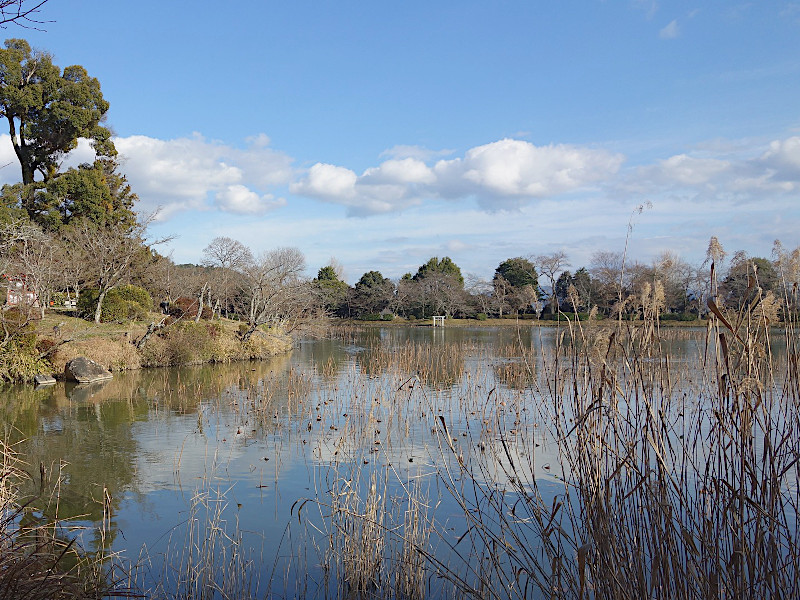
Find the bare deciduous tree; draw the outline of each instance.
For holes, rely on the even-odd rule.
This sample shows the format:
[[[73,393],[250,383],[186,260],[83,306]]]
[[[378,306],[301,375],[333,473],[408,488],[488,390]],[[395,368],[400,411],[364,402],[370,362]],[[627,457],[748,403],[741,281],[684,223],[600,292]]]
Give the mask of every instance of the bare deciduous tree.
[[[221,272],[219,288],[217,296],[222,298],[222,310],[227,315],[230,309],[235,280],[235,274],[243,272],[253,261],[252,251],[240,242],[224,236],[220,236],[213,239],[203,251],[205,265],[218,268]]]
[[[132,267],[137,258],[148,252],[149,247],[166,242],[169,238],[161,239],[147,244],[145,235],[146,229],[153,217],[138,222],[133,228],[115,227],[100,227],[84,219],[72,225],[66,235],[67,243],[73,244],[74,260],[83,260],[90,274],[88,278],[98,290],[99,295],[94,317],[96,323],[100,322],[103,302],[108,291],[120,285],[129,275]]]
[[[468,273],[465,278],[466,282],[465,289],[479,309],[479,311],[485,315],[489,313],[491,304],[493,299],[492,297],[493,287],[492,282],[474,274]]]
[[[248,329],[243,335],[244,342],[250,338],[260,325],[268,323],[281,327],[287,332],[296,329],[302,321],[318,308],[319,300],[311,284],[303,275],[305,267],[305,256],[296,248],[277,248],[263,253],[245,268],[245,285],[243,297],[248,318]]]
[[[540,273],[546,277],[550,282],[550,313],[555,314],[558,309],[558,300],[556,292],[556,277],[562,270],[570,265],[566,252],[558,251],[548,254],[541,254],[532,259],[537,266]]]
[[[25,27],[41,24],[44,22],[35,17],[42,7],[49,0],[0,0],[0,27],[4,27],[9,24],[13,23]]]

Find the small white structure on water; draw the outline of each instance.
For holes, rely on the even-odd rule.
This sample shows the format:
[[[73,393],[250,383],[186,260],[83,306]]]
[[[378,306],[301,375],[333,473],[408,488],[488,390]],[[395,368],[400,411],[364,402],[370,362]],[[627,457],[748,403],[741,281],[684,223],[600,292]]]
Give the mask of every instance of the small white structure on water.
[[[433,327],[440,326],[444,326],[444,324],[445,316],[441,315],[437,316],[433,316]]]

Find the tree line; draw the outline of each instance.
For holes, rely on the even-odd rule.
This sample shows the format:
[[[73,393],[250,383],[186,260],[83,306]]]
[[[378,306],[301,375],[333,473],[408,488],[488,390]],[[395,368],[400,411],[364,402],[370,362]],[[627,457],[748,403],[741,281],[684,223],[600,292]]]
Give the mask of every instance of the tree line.
[[[758,293],[762,304],[775,323],[797,309],[797,284],[800,267],[800,248],[789,251],[776,241],[771,259],[750,256],[742,250],[729,257],[716,238],[711,238],[705,262],[693,266],[673,251],[665,251],[649,263],[627,258],[622,252],[598,251],[591,256],[589,264],[571,272],[569,257],[563,252],[508,258],[499,264],[490,279],[474,275],[462,276],[460,268],[449,258],[432,258],[414,274],[408,273],[394,283],[376,271],[369,271],[352,287],[342,281],[335,267],[329,265],[320,269],[314,282],[320,291],[324,306],[330,313],[343,317],[375,319],[387,314],[415,318],[428,318],[434,315],[476,318],[514,316],[557,319],[571,315],[575,318],[635,318],[647,310],[655,310],[662,319],[693,320],[707,315],[709,298],[713,296],[717,305],[738,309]]]

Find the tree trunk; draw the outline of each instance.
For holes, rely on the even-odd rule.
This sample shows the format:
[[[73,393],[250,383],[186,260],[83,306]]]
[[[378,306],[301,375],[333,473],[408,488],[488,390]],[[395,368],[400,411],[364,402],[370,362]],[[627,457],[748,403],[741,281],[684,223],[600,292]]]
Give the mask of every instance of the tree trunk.
[[[195,323],[198,323],[200,321],[204,305],[204,297],[206,288],[205,284],[201,289],[198,300],[198,309],[197,313],[195,317]]]
[[[242,339],[242,343],[246,343],[258,328],[258,324],[253,323],[255,324],[251,324],[247,331],[243,334]]]
[[[104,300],[107,290],[105,290],[99,293],[97,306],[95,311],[94,320],[95,323],[98,324],[101,322],[102,304]]]
[[[151,322],[149,325],[147,330],[143,336],[136,342],[134,344],[137,349],[141,349],[150,337],[157,331],[165,327],[166,319],[162,319],[158,324]]]

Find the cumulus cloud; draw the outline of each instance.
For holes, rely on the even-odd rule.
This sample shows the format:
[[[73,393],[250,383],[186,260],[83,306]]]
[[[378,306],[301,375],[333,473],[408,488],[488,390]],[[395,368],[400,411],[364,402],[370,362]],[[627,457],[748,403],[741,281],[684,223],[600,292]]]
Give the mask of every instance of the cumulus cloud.
[[[690,156],[686,154],[679,154],[657,162],[653,165],[638,168],[635,172],[634,178],[641,183],[646,183],[653,187],[698,186],[713,184],[720,177],[731,170],[731,161],[709,158],[699,158]]]
[[[764,154],[761,159],[768,168],[774,169],[775,175],[779,178],[783,178],[797,180],[800,176],[800,136],[796,136],[781,140],[772,141],[769,148]]]
[[[345,201],[355,196],[355,187],[358,178],[355,172],[346,168],[324,163],[316,163],[309,171],[306,178],[299,182],[293,183],[290,187],[290,192],[324,199]]]
[[[499,141],[470,149],[463,158],[439,161],[434,169],[438,177],[439,194],[445,197],[456,197],[464,195],[474,195],[485,205],[519,205],[524,199],[550,197],[573,191],[606,180],[618,171],[624,159],[622,155],[589,148],[567,145],[536,146],[528,142],[511,139],[504,139]]]
[[[237,184],[229,186],[225,189],[216,193],[215,198],[216,205],[223,211],[240,214],[262,214],[286,204],[286,200],[282,198],[275,198],[272,194],[260,195],[243,185]]]
[[[378,167],[370,168],[365,171],[362,177],[362,181],[377,183],[397,184],[398,183],[408,183],[431,184],[435,182],[436,178],[433,172],[423,161],[412,158],[387,160]]]
[[[462,158],[440,160],[430,167],[422,159],[410,157],[389,159],[378,166],[366,169],[360,176],[347,168],[321,163],[314,165],[301,180],[289,187],[292,192],[348,206],[351,214],[370,214],[394,211],[418,204],[426,197],[456,200],[475,197],[482,206],[492,209],[516,207],[531,199],[555,196],[586,187],[609,178],[617,171],[624,160],[622,156],[602,150],[566,145],[536,146],[528,142],[511,139],[505,139],[470,149]]]
[[[621,191],[638,194],[650,194],[665,192],[707,201],[724,199],[729,201],[744,202],[753,201],[767,194],[784,194],[800,189],[800,136],[771,141],[766,148],[754,146],[746,147],[740,142],[734,145],[717,142],[703,147],[705,156],[694,156],[687,154],[678,154],[649,165],[637,167],[624,174],[620,181],[612,186]],[[707,156],[715,149],[725,154],[725,158]]]
[[[354,171],[343,167],[322,163],[318,163],[311,167],[305,177],[289,186],[291,192],[346,206],[352,215],[379,214],[401,209],[419,202],[414,196],[415,182],[426,178],[427,166],[413,159],[405,159],[400,161],[394,160],[387,161],[378,167],[367,169],[360,178]]]
[[[677,20],[670,21],[670,23],[660,30],[659,35],[660,38],[666,40],[673,39],[677,38],[680,34],[680,29]]]
[[[114,140],[120,155],[123,171],[140,197],[140,207],[147,211],[160,207],[159,219],[165,219],[182,210],[207,210],[215,207],[226,211],[252,214],[274,208],[274,197],[257,190],[288,182],[292,175],[291,158],[268,147],[269,140],[265,135],[249,139],[246,149],[236,148],[195,135],[190,138],[162,140],[145,136],[131,136]]]

